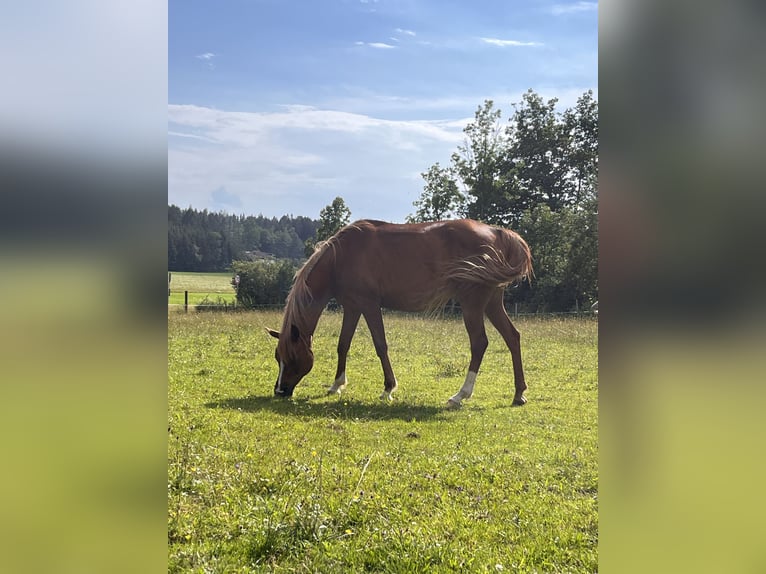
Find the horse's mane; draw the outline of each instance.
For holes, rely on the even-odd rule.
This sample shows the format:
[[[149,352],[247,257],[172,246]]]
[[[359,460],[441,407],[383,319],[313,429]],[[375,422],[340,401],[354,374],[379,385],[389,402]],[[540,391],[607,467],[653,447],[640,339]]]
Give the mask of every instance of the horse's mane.
[[[307,322],[308,324],[307,311],[313,300],[313,295],[307,281],[317,263],[328,253],[334,258],[340,241],[350,230],[358,229],[361,221],[344,227],[328,239],[317,243],[311,256],[295,274],[292,287],[287,296],[284,315],[282,331],[288,333],[293,324],[303,333],[308,331]]]

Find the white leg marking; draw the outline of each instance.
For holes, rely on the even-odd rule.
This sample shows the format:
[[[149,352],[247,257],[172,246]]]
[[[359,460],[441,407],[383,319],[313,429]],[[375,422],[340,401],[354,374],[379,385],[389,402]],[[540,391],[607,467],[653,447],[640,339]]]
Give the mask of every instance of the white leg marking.
[[[332,386],[328,390],[328,394],[340,394],[347,384],[347,380],[345,370],[334,382]]]
[[[380,400],[389,401],[393,400],[392,395],[393,393],[396,389],[398,385],[396,381],[394,381],[394,385],[392,389],[390,391],[384,390],[380,396]]]
[[[471,398],[473,391],[477,373],[472,371],[468,371],[466,378],[460,390],[448,400],[448,406],[453,407],[458,407],[462,406],[462,400]]]

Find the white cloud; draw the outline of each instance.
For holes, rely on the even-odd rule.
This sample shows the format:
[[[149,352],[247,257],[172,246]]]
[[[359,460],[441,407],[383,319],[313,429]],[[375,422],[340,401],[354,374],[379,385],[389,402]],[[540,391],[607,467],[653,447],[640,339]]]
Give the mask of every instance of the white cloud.
[[[396,46],[380,42],[369,42],[358,41],[354,44],[360,46],[365,46],[370,47],[376,49],[394,49],[398,47]]]
[[[416,120],[410,121],[387,120],[363,114],[292,105],[272,113],[226,111],[191,105],[169,105],[168,178],[169,203],[215,209],[226,199],[234,206],[234,196],[242,203],[237,209],[248,213],[274,215],[291,213],[316,217],[323,206],[341,194],[352,209],[354,217],[375,217],[401,221],[412,209],[412,202],[422,192],[422,182],[412,180],[410,173],[424,171],[435,161],[448,162],[449,155],[462,140],[465,122]],[[379,199],[386,196],[385,207]],[[224,188],[226,196],[217,191]]]
[[[508,40],[502,39],[481,37],[480,40],[485,43],[501,47],[538,47],[544,45],[537,42],[525,42],[514,40]]]
[[[599,5],[595,2],[579,1],[572,4],[556,4],[551,7],[551,13],[555,15],[561,15],[592,11],[596,11]]]
[[[416,36],[415,32],[411,30],[399,28],[395,28],[395,32],[399,34],[411,36]]]
[[[169,134],[213,142],[247,147],[259,145],[273,134],[287,130],[339,132],[349,134],[375,131],[385,137],[386,133],[393,134],[406,134],[449,142],[460,141],[459,133],[455,134],[453,122],[419,120],[407,121],[384,120],[363,114],[321,109],[303,105],[289,105],[282,108],[286,111],[273,113],[255,112],[233,112],[192,105],[168,105],[169,121],[175,127]]]
[[[173,137],[177,137],[190,139],[194,139],[211,143],[216,143],[215,141],[210,139],[203,136],[197,135],[196,134],[179,132],[170,130],[168,132],[168,136]]]
[[[211,52],[207,52],[205,53],[196,55],[195,57],[200,60],[204,61],[209,69],[215,69],[215,65],[213,60],[217,55]]]

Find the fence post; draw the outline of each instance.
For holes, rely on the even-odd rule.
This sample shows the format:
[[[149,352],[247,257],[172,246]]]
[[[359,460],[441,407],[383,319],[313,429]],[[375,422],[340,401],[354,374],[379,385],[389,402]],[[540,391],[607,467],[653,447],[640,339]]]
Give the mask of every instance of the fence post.
[[[514,318],[518,318],[518,304],[516,301],[514,304]]]
[[[188,290],[185,290],[184,293],[184,311],[187,312],[188,312]]]

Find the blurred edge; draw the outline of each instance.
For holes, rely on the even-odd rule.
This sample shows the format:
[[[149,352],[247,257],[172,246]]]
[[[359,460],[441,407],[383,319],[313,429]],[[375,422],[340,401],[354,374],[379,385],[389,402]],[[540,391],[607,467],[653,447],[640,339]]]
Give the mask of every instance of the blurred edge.
[[[11,572],[150,571],[165,569],[165,497],[166,349],[164,316],[159,316],[166,262],[166,200],[167,6],[143,0],[136,2],[29,2],[15,5],[0,24],[0,53],[7,76],[17,80],[0,94],[0,185],[4,198],[0,224],[0,292],[3,296],[0,413],[2,461],[0,553]],[[764,475],[762,406],[764,402],[764,269],[761,234],[764,197],[761,170],[766,117],[760,110],[766,98],[764,8],[755,2],[634,2],[610,0],[600,3],[601,231],[601,412],[600,567],[601,572],[763,572],[766,556],[760,541]]]
[[[599,3],[600,145],[600,462],[600,572],[763,572],[766,568],[766,551],[761,541],[766,463],[762,456],[764,440],[765,369],[763,220],[765,198],[762,172],[766,123],[763,107],[766,97],[766,9],[761,3],[738,1],[717,2],[608,0]]]
[[[167,5],[146,0],[130,2],[31,1],[6,12],[0,26],[0,62],[9,79],[0,95],[0,187],[4,203],[0,215],[0,285],[1,316],[0,453],[4,471],[0,483],[0,553],[8,572],[145,572],[166,570],[166,322],[161,305],[166,305],[166,215]]]

